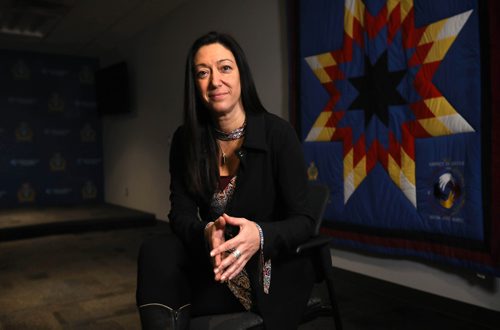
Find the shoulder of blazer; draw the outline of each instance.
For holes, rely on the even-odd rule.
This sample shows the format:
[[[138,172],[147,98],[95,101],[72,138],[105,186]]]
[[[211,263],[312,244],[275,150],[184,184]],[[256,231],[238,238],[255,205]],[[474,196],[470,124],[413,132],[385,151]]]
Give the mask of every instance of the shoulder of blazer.
[[[266,141],[273,149],[277,148],[281,148],[283,145],[291,142],[296,143],[298,142],[298,138],[297,134],[295,130],[289,122],[278,116],[270,113],[268,113],[266,117],[265,123],[265,127]]]

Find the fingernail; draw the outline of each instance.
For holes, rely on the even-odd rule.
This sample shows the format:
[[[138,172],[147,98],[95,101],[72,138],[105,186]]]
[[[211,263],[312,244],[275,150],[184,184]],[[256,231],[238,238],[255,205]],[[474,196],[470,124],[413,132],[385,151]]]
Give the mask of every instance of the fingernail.
[[[224,276],[223,277],[222,275],[221,280],[223,283],[226,279],[226,277]]]
[[[215,268],[214,271],[215,275],[216,274],[219,272],[219,268]]]
[[[214,252],[212,250],[210,253],[211,258],[212,257],[214,256]]]

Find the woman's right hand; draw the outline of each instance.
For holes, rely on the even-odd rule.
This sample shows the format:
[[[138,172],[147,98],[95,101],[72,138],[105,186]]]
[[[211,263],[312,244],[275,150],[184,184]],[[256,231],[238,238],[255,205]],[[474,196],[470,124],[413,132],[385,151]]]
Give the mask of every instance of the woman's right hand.
[[[205,236],[211,250],[215,249],[225,242],[225,238],[224,234],[225,232],[226,222],[224,218],[221,216],[213,222],[209,223],[205,229]],[[214,269],[219,267],[224,257],[222,253],[216,255],[212,257],[212,261]]]

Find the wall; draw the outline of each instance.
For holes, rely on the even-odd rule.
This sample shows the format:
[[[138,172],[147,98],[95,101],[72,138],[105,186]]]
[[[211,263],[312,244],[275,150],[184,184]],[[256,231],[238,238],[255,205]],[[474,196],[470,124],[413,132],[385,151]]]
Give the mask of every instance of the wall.
[[[201,1],[190,1],[167,17],[164,21],[123,45],[103,59],[104,64],[125,59],[130,66],[133,83],[135,112],[131,115],[105,118],[103,123],[105,184],[107,202],[155,213],[158,219],[165,220],[169,209],[168,196],[169,192],[168,161],[169,139],[181,121],[184,58],[192,41],[201,34],[213,29],[230,32],[241,44],[246,51],[262,101],[269,110],[288,119],[288,84],[286,30],[284,0],[256,0],[252,1],[214,0],[209,2]],[[482,279],[472,274],[446,269],[442,269],[411,261],[381,258],[343,251],[334,251],[334,262],[338,267],[487,308],[500,311],[500,279]]]
[[[437,295],[500,312],[500,279],[489,277],[469,271],[463,271],[459,269],[445,266],[439,267],[434,264],[429,264],[402,259],[383,257],[378,257],[345,251],[332,250],[334,266],[383,280]]]
[[[254,77],[264,105],[272,112],[287,118],[287,66],[284,33],[284,1],[208,1],[189,1],[170,15],[161,23],[147,30],[103,59],[104,65],[123,59],[129,64],[134,92],[133,99],[135,114],[104,117],[104,155],[106,201],[155,213],[158,219],[165,220],[169,207],[168,199],[169,191],[168,162],[169,140],[181,120],[185,57],[192,42],[201,35],[211,30],[230,32],[244,48],[251,66],[255,68]]]

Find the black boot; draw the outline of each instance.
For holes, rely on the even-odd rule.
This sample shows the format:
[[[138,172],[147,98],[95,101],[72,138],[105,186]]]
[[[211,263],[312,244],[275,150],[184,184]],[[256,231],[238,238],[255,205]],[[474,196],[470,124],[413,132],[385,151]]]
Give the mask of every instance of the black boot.
[[[185,305],[176,310],[164,305],[156,303],[152,303],[139,306],[139,310],[142,329],[145,330],[189,330],[190,312],[190,304]]]

